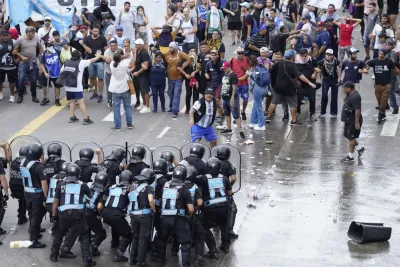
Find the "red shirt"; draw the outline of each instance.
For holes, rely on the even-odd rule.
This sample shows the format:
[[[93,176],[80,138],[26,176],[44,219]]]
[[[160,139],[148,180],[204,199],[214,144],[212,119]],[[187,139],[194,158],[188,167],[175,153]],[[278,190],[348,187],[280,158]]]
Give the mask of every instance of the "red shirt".
[[[340,25],[339,46],[344,47],[353,45],[352,44],[352,37],[353,25],[351,24],[345,24],[343,23]]]
[[[243,77],[246,73],[246,71],[248,67],[248,63],[246,58],[244,56],[243,60],[239,61],[237,58],[233,58],[231,62],[233,71],[237,76],[239,78]],[[238,86],[241,86],[249,84],[247,79],[244,80],[238,80]]]

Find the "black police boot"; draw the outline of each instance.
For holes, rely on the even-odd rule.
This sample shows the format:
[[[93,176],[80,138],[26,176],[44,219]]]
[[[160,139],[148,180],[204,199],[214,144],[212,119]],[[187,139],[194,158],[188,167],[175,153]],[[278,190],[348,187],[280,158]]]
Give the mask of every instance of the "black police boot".
[[[202,256],[197,256],[196,261],[195,259],[194,266],[196,267],[203,266],[207,265],[207,263],[203,258]]]
[[[58,253],[52,252],[50,256],[50,260],[53,262],[57,262],[58,261],[57,257],[58,259]]]
[[[3,235],[7,233],[6,230],[5,230],[0,227],[0,235]]]
[[[214,250],[209,250],[206,254],[205,252],[205,256],[206,256],[213,259],[218,259],[219,257],[219,251],[218,253],[217,249],[212,249]]]
[[[91,267],[96,265],[96,261],[95,261],[90,258],[85,258],[83,259],[84,263],[84,266],[87,267]]]
[[[20,219],[19,217],[17,224],[20,225],[27,223],[29,221],[27,217],[21,217]]]
[[[238,234],[234,233],[233,230],[230,230],[229,234],[230,238],[235,239],[237,239],[239,237]]]
[[[76,258],[76,254],[75,256],[71,251],[63,251],[59,256],[59,258],[72,259]]]
[[[114,256],[113,261],[114,262],[125,262],[129,260],[125,255],[124,257],[124,253],[122,251],[118,250]]]
[[[100,253],[97,247],[98,246],[92,246],[90,247],[91,253],[91,254],[93,257],[100,256]]]
[[[225,246],[221,244],[220,249],[222,251],[225,253],[229,253],[229,247]]]
[[[119,245],[120,240],[119,239],[117,240],[112,240],[111,243],[111,248],[117,248]]]
[[[33,241],[33,242],[28,248],[32,249],[41,248],[45,248],[46,246],[46,244],[44,244],[38,241]]]

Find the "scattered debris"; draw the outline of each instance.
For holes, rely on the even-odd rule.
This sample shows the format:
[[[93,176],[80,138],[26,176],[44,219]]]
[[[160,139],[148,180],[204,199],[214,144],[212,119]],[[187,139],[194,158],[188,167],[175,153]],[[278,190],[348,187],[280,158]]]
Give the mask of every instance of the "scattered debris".
[[[289,161],[292,159],[290,158],[285,158]]]
[[[283,184],[285,182],[281,181],[277,181],[278,184]]]
[[[292,139],[291,141],[288,142],[293,143]]]
[[[242,155],[247,154],[245,152],[241,152]]]
[[[273,141],[267,141],[264,143],[269,144],[273,144],[275,142]]]
[[[259,152],[260,155],[264,154],[262,153],[264,152]]]
[[[263,163],[262,162],[258,162],[258,165],[262,165]]]
[[[242,144],[249,145],[254,144],[254,141],[252,140],[248,140],[246,141]]]
[[[251,155],[250,159],[254,159],[256,157],[252,156]]]
[[[276,168],[276,165],[275,164],[270,167],[275,168]]]
[[[252,202],[247,202],[247,205],[245,205],[249,208],[256,208],[257,207],[256,203]]]

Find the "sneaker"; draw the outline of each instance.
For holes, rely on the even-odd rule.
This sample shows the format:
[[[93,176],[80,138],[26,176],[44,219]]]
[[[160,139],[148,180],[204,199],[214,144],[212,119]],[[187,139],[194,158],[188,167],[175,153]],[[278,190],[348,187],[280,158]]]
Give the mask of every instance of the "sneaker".
[[[32,97],[32,102],[37,103],[39,103],[40,102],[38,98],[36,97]]]
[[[371,79],[372,77],[372,80],[375,80],[375,75],[372,75]]]
[[[216,128],[218,130],[222,130],[226,129],[226,127],[222,125],[217,125]]]
[[[318,118],[322,118],[326,116],[326,114],[321,114],[318,116]]]
[[[139,111],[141,111],[145,106],[146,105],[139,104],[139,105],[136,109]]]
[[[0,99],[1,101],[4,97],[3,92],[0,91]]]
[[[93,94],[90,98],[90,100],[97,99],[98,98],[98,94],[97,93],[93,93]]]
[[[331,115],[330,118],[333,119],[337,119],[337,115]]]
[[[282,117],[282,121],[288,121],[289,119],[289,114],[284,114],[283,119]]]
[[[225,129],[221,131],[221,134],[232,134],[232,130],[230,129]]]
[[[69,123],[72,123],[79,122],[79,120],[75,115],[74,117],[70,117]]]
[[[270,123],[271,122],[273,118],[271,117],[266,117],[265,123]]]
[[[399,113],[399,108],[395,108],[394,110],[393,108],[392,114],[394,114],[394,115]]]
[[[146,107],[145,105],[140,111],[139,113],[144,114],[142,113],[147,113],[151,112],[150,108]]]
[[[295,126],[301,126],[303,123],[297,120],[298,121],[290,121],[290,125]]]
[[[346,157],[341,160],[341,162],[354,162],[354,158],[353,158],[348,155]]]
[[[169,111],[165,111],[168,113],[172,113],[172,109],[167,110]]]
[[[174,119],[178,118],[178,115],[174,114],[172,116],[173,120]]]
[[[134,107],[134,108],[138,108],[140,106],[140,102],[136,102],[135,106]]]
[[[253,129],[255,125],[256,124],[250,124],[248,125],[250,129]]]
[[[18,104],[23,102],[23,97],[22,96],[18,96],[17,102]]]
[[[15,96],[10,96],[9,101],[9,103],[14,103],[15,101]]]
[[[98,98],[98,102],[97,100],[98,103],[102,103],[103,99],[102,95],[99,95]]]
[[[361,147],[358,151],[357,149],[358,154],[358,158],[360,158],[366,150],[366,148],[365,147]]]
[[[254,128],[255,131],[265,131],[266,129],[265,125],[261,127],[260,127],[257,125],[255,125]]]
[[[231,46],[235,46],[237,44],[234,42],[229,45]]]
[[[189,115],[189,111],[187,109],[185,112],[185,115]]]
[[[313,114],[310,116],[310,120],[313,121],[317,121],[317,118],[315,114]]]
[[[49,103],[51,102],[46,98],[45,98],[41,101],[40,106],[44,106],[48,104]]]
[[[87,118],[83,120],[83,125],[87,125],[95,123],[89,118],[89,115]]]
[[[240,134],[241,139],[245,139],[245,135],[243,131],[241,131]]]
[[[241,115],[242,120],[245,121],[246,121],[247,117],[246,119],[246,113],[242,112]]]
[[[121,131],[121,127],[120,127],[112,126],[114,127],[111,127],[109,128],[115,131]]]
[[[112,103],[108,102],[108,104],[107,105],[110,110],[113,108]]]
[[[127,128],[129,129],[133,129],[134,128],[133,124],[127,124]]]
[[[57,106],[61,106],[59,99],[56,99],[55,102],[56,107]]]

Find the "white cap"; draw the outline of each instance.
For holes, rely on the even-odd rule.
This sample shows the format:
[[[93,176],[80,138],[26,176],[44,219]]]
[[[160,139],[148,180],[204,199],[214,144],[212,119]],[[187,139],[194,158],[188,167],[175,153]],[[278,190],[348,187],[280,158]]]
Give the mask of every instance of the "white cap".
[[[177,43],[173,41],[173,43],[172,41],[169,45],[169,48],[174,48],[178,49],[178,47]]]
[[[135,40],[135,44],[138,45],[144,45],[144,43],[143,39],[139,38]]]
[[[333,54],[334,53],[332,49],[327,49],[325,53],[328,54]]]
[[[352,48],[351,46],[350,51],[353,55],[353,53],[358,53],[359,51],[359,50],[353,47]]]
[[[51,16],[46,16],[45,15],[44,20],[50,20],[51,21],[52,20]]]

